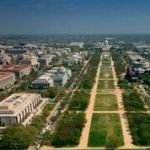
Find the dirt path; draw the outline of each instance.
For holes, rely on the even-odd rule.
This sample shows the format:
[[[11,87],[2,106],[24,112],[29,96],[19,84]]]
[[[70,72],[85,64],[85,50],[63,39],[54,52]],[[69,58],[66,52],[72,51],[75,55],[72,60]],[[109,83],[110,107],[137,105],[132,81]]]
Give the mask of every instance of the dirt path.
[[[116,74],[114,66],[114,63],[111,59],[112,68],[112,72],[114,80],[114,83],[116,87],[115,92],[115,93],[117,97],[119,112],[118,112],[120,116],[120,118],[122,129],[124,141],[124,146],[122,147],[127,148],[135,148],[135,146],[131,143],[133,142],[132,139],[131,133],[130,133],[128,121],[125,115],[126,114],[121,112],[124,112],[124,106],[122,98],[122,94],[121,91],[117,85],[118,80]]]
[[[100,60],[100,63],[99,63],[96,76],[95,83],[92,90],[90,99],[88,107],[86,111],[85,110],[86,115],[86,119],[87,121],[84,128],[83,129],[79,144],[77,148],[80,149],[82,149],[87,148],[89,135],[90,128],[91,124],[93,109],[96,95],[98,82],[99,78],[100,70],[101,62]],[[102,55],[101,58],[102,60]]]
[[[107,73],[105,73],[104,78],[107,78],[105,79],[109,78],[109,74]]]
[[[88,108],[87,109],[85,112],[87,121],[84,128],[83,129],[79,144],[77,147],[65,148],[55,148],[47,146],[42,147],[40,150],[51,150],[56,149],[67,150],[82,150],[100,149],[106,149],[103,147],[91,147],[93,148],[88,147],[88,141],[90,129],[91,124],[92,116],[93,113],[108,114],[117,114],[120,116],[120,120],[123,134],[124,141],[124,145],[118,148],[121,149],[137,149],[141,150],[142,149],[146,149],[150,147],[139,147],[132,144],[132,137],[129,128],[128,121],[125,114],[126,114],[126,109],[125,111],[124,106],[122,98],[122,93],[121,89],[117,86],[118,80],[115,70],[114,65],[114,63],[111,58],[111,65],[113,77],[114,78],[110,79],[108,78],[107,80],[112,80],[114,81],[115,89],[106,89],[106,94],[111,93],[116,94],[117,98],[118,110],[112,111],[101,111],[103,110],[98,111],[94,111],[94,106],[95,98],[97,93],[97,89],[99,78],[101,66],[102,61],[101,60],[100,62],[98,67],[96,76],[95,83],[91,92],[91,95]],[[100,94],[104,94],[103,91],[103,89],[101,89],[100,92]],[[143,112],[146,113],[150,113],[150,111],[146,111],[148,112]],[[101,80],[105,80],[107,79],[99,79]],[[102,57],[101,55],[101,59],[102,60],[103,55]],[[134,111],[133,113],[135,113]]]
[[[110,81],[115,79],[111,78],[113,79],[106,78],[108,79],[102,78],[98,80],[104,80],[109,81],[110,79]]]
[[[115,87],[114,94],[116,94],[117,98],[117,101],[119,110],[117,111],[95,111],[93,110],[94,104],[97,88],[99,77],[101,62],[99,65],[97,73],[96,80],[94,87],[93,87],[91,96],[89,105],[85,113],[86,113],[86,115],[87,123],[86,123],[82,133],[79,146],[76,148],[81,149],[87,148],[88,141],[90,128],[92,116],[93,113],[116,113],[120,115],[120,119],[123,133],[124,141],[124,148],[135,148],[137,147],[132,144],[132,137],[129,128],[128,122],[126,117],[125,116],[125,112],[123,103],[122,99],[122,95],[121,90],[117,87],[117,83],[118,81],[114,67],[114,63],[113,62],[111,58],[111,63],[113,78]],[[101,58],[102,60],[102,57]]]

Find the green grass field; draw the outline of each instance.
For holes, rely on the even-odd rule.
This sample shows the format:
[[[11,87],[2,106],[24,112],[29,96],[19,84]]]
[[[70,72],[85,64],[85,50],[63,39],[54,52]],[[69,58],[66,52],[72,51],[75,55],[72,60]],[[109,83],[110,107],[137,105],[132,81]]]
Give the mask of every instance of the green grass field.
[[[117,99],[116,95],[112,94],[97,94],[96,97],[95,101],[94,110],[117,110],[118,106],[117,103]]]
[[[93,114],[92,118],[92,122],[89,137],[88,146],[93,147],[117,147],[123,145],[123,140],[122,131],[120,123],[120,119],[118,114]]]
[[[114,89],[115,88],[114,85],[114,81],[112,80],[99,80],[98,87],[98,89]]]
[[[107,67],[111,66],[111,59],[109,58],[103,58],[102,63],[102,64],[103,67]]]
[[[109,79],[107,78],[111,79],[110,78],[112,79],[113,77],[112,73],[112,69],[110,68],[102,68],[100,72],[100,74],[99,78],[102,79]]]
[[[114,93],[114,89],[97,89],[97,94],[113,94]]]

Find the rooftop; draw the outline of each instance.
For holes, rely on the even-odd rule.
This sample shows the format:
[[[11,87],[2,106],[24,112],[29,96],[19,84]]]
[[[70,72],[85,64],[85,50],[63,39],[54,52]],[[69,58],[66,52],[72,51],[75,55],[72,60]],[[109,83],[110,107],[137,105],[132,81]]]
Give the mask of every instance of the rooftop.
[[[14,71],[19,71],[28,67],[30,66],[27,65],[0,65],[0,70]]]
[[[28,104],[36,94],[30,93],[16,93],[14,94],[13,94],[2,101],[0,103],[0,114],[4,114],[7,113],[12,114],[17,113],[17,112]]]
[[[137,59],[141,60],[145,60],[143,57],[134,52],[130,52],[130,51],[126,53],[129,55],[130,59],[135,60],[139,60]]]
[[[4,77],[11,75],[9,74],[14,74],[10,72],[0,72],[0,79],[6,78]]]

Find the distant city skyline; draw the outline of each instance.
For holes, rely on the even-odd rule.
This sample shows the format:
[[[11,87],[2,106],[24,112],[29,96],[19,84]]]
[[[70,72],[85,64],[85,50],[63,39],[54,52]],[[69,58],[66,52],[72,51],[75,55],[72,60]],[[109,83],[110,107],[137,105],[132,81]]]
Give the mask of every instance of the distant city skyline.
[[[133,34],[131,33],[140,34],[150,34],[150,0],[0,0],[0,16],[1,20],[0,25],[0,34]]]

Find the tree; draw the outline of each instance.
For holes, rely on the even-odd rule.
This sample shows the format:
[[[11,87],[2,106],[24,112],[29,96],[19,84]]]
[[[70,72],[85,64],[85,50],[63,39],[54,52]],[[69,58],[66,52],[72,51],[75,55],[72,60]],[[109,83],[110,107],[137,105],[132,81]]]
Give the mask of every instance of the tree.
[[[30,145],[33,144],[33,143],[37,137],[38,133],[37,129],[35,127],[31,126],[23,127],[25,126],[18,125],[16,126],[9,126],[5,129],[3,133],[1,142],[2,148],[2,149],[9,150],[22,150],[26,148]]]
[[[48,116],[50,111],[54,108],[55,104],[53,103],[48,103],[44,108],[43,107],[42,114],[45,118],[46,117]]]
[[[132,134],[133,139],[133,143],[137,145],[149,146],[150,144],[150,133],[149,135],[150,131],[150,116],[147,114],[141,114],[143,113],[136,114],[128,113],[127,116],[129,122],[129,126]]]
[[[43,91],[41,91],[41,95],[44,97],[46,97],[53,98],[57,95],[58,91],[57,87],[51,87]]]
[[[45,123],[44,116],[37,116],[33,117],[31,125],[37,128],[39,131],[44,127]]]
[[[56,127],[56,129],[52,136],[52,145],[57,146],[55,147],[68,146],[73,146],[78,144],[79,142],[80,137],[82,129],[84,125],[85,121],[85,114],[81,113],[79,113],[71,112],[73,113],[65,114],[65,117],[60,120],[59,121]]]
[[[126,80],[131,81],[130,69],[131,68],[127,67],[127,71],[125,77]]]
[[[50,131],[47,131],[43,134],[42,139],[42,143],[48,145],[50,145],[51,137],[51,135]]]
[[[57,87],[51,87],[48,89],[49,95],[50,98],[54,98],[57,94],[58,92]]]
[[[134,111],[143,110],[144,110],[144,105],[139,93],[136,92],[138,91],[132,89],[124,91],[123,95],[123,99],[126,110]]]
[[[124,79],[125,80],[120,80],[118,81],[118,85],[119,85],[121,89],[130,89],[131,88],[128,81]]]
[[[82,129],[83,128],[86,121],[85,116],[85,114],[83,113],[79,114],[75,114],[74,117],[74,121],[75,127],[80,129],[81,131]]]
[[[85,110],[87,108],[89,101],[90,94],[86,92],[83,90],[79,91],[76,91],[73,96],[70,103],[69,109],[78,110]]]

